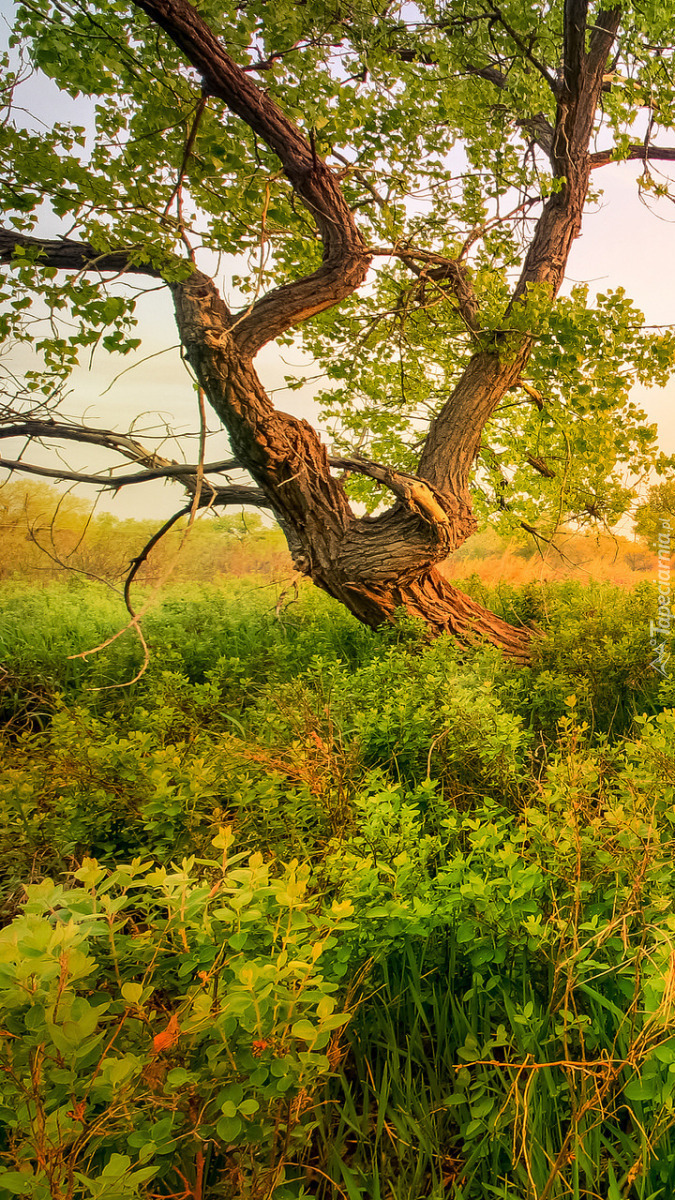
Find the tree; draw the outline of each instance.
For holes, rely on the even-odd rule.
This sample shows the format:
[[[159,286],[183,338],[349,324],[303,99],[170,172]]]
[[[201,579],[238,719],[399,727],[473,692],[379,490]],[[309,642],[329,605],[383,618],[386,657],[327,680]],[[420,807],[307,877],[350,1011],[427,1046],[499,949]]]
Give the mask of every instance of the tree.
[[[66,559],[80,543],[90,515],[86,504],[71,495],[60,495],[46,485],[23,481],[7,482],[0,490],[0,579],[5,580],[17,575],[42,577],[49,576],[56,557]]]
[[[668,193],[656,164],[675,161],[675,151],[658,140],[675,122],[670,69],[675,21],[674,5],[591,8],[585,0],[523,4],[518,0],[380,5],[353,0],[266,3],[262,0],[32,0],[19,5],[15,39],[25,61],[71,94],[95,100],[91,129],[56,124],[37,133],[13,110],[23,67],[9,69],[3,152],[12,166],[1,186],[9,224],[0,234],[0,258],[12,273],[3,331],[20,344],[43,314],[51,324],[35,342],[44,359],[9,400],[2,435],[56,443],[65,438],[104,445],[143,466],[134,479],[176,475],[189,492],[189,506],[245,502],[268,507],[282,525],[297,567],[370,626],[389,620],[398,607],[470,643],[486,638],[518,659],[527,657],[529,632],[508,625],[450,585],[438,566],[475,531],[481,504],[542,537],[562,518],[615,521],[631,499],[622,472],[647,469],[655,434],[627,396],[633,381],[664,382],[675,362],[673,336],[643,330],[641,317],[620,290],[590,303],[583,287],[559,298],[569,254],[591,196],[591,173],[615,160],[638,161],[644,195]],[[134,348],[132,281],[146,277],[171,289],[180,341],[198,387],[228,431],[234,460],[187,467],[152,453],[133,436],[66,421],[55,406],[73,362],[99,344],[111,354]],[[274,408],[252,363],[266,343],[291,338],[297,327],[332,381],[325,402],[340,453],[331,455],[309,424]],[[236,312],[214,284],[215,253],[238,256],[232,279],[245,304]],[[59,236],[43,236],[46,218],[61,220]],[[373,498],[375,486],[394,498],[389,508]],[[364,500],[371,511],[359,516],[349,497]],[[99,481],[122,487],[124,475]],[[57,326],[65,313],[77,329]]]
[[[671,479],[655,485],[650,488],[645,502],[638,506],[635,515],[635,531],[638,537],[645,541],[654,553],[661,554],[665,550],[667,554],[671,553],[673,545],[673,532],[675,528],[675,480]]]

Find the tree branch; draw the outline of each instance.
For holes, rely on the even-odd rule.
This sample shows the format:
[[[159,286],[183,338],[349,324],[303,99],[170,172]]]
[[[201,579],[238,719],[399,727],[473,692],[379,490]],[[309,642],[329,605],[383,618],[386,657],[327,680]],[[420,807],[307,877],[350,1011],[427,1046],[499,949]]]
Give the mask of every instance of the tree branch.
[[[134,4],[167,34],[201,75],[205,94],[221,99],[278,157],[293,188],[317,223],[323,246],[323,263],[319,269],[307,277],[273,290],[254,303],[251,309],[235,322],[231,332],[241,353],[250,359],[266,344],[294,325],[332,306],[349,295],[363,282],[369,266],[370,256],[335,176],[296,126],[267,94],[229,57],[220,41],[188,0],[133,0]]]
[[[95,485],[117,491],[123,487],[138,483],[143,483],[162,478],[174,478],[182,481],[189,491],[195,490],[191,485],[197,478],[197,467],[193,465],[178,465],[148,470],[126,475],[106,476],[70,471],[64,468],[49,468],[27,463],[22,460],[13,460],[0,457],[0,469],[22,472],[55,479]],[[204,464],[203,472],[221,472],[232,467],[231,459],[221,463]],[[216,491],[215,485],[208,483],[209,490]]]
[[[525,460],[529,465],[543,476],[550,479],[556,478],[556,472],[542,459],[528,454],[525,456]]]
[[[587,68],[589,73],[594,75],[600,70],[604,84],[607,62],[616,34],[621,14],[621,7],[616,4],[609,8],[600,10],[591,28],[589,48],[587,58]]]
[[[127,485],[163,478],[175,478],[181,482],[189,494],[194,497],[198,490],[200,477],[205,472],[220,473],[241,468],[237,460],[229,459],[203,465],[186,465],[164,457],[144,446],[131,436],[104,429],[30,418],[0,423],[0,439],[22,438],[72,441],[98,446],[115,451],[131,461],[146,466],[146,470],[132,475],[102,476],[56,470],[49,476],[47,468],[35,467],[20,460],[0,460],[0,467],[61,479],[68,478],[71,482],[91,483],[116,490]],[[209,495],[214,495],[215,485],[209,481]]]
[[[542,112],[532,117],[516,120],[517,126],[532,138],[533,142],[551,159],[553,151],[554,137],[554,128]]]
[[[185,467],[176,461],[164,458],[146,447],[127,434],[120,434],[114,431],[47,420],[29,418],[22,420],[14,420],[0,425],[0,439],[19,437],[67,440],[92,444],[116,451],[131,461],[137,462],[152,469],[156,467],[176,467],[181,470],[194,471],[195,467]],[[217,464],[218,470],[239,469],[239,464],[233,459]],[[207,469],[216,469],[213,465]]]
[[[435,525],[449,525],[450,518],[444,508],[434,494],[435,490],[425,481],[417,477],[365,459],[357,458],[332,458],[328,460],[332,467],[363,474],[386,486],[390,490],[413,511],[418,513],[428,522]]]
[[[647,162],[653,160],[658,161],[675,162],[675,148],[659,147],[652,144],[647,145],[642,144],[630,144],[627,152],[623,149],[619,158],[614,158],[614,150],[610,149],[597,152],[590,155],[590,162],[591,168],[601,167],[611,163],[632,160]]]
[[[531,399],[539,411],[544,411],[544,402],[539,392],[530,385],[522,380],[518,380],[513,390],[521,390],[525,392],[527,396]]]
[[[131,560],[130,567],[124,582],[124,598],[126,607],[134,622],[138,622],[138,617],[131,604],[131,586],[140,568],[147,560],[152,550],[181,518],[190,514],[192,510],[192,505],[188,505],[173,514],[148,540],[140,553]],[[147,654],[147,646],[144,639],[142,640]]]
[[[39,264],[60,269],[89,270],[118,273],[134,273],[157,278],[162,278],[161,270],[147,263],[133,262],[133,250],[123,250],[102,254],[94,250],[90,244],[69,239],[45,239],[0,228],[0,264],[16,264],[20,260],[15,257],[15,249],[39,250]]]
[[[564,15],[563,79],[566,92],[571,97],[577,97],[582,76],[585,54],[585,46],[588,0],[565,0]]]
[[[553,142],[553,128],[543,112],[521,119],[512,114],[512,118],[516,126],[532,136],[533,140],[550,159]],[[484,79],[502,91],[508,86],[508,74],[491,64],[481,67],[466,65],[463,72],[467,75]],[[413,50],[395,51],[397,57],[404,61],[413,62],[418,61],[425,65],[439,65],[436,60],[427,55],[421,55]],[[546,71],[547,81],[555,94],[557,87],[556,82],[540,63],[538,69]]]
[[[547,68],[532,52],[526,41],[522,38],[506,19],[501,11],[492,0],[488,0],[489,7],[514,43],[525,57],[539,73],[552,91],[554,95],[558,95],[558,85],[556,79],[552,76]]]
[[[498,68],[491,65],[480,67],[475,67],[467,65],[465,69],[468,74],[482,78],[492,83],[501,90],[507,86],[507,75]]]
[[[419,278],[421,288],[428,280],[440,284],[447,283],[457,303],[458,310],[468,328],[475,334],[479,328],[477,319],[479,307],[478,300],[465,265],[456,260],[432,253],[402,250],[392,251]],[[417,265],[416,258],[427,264],[421,267]]]
[[[479,450],[482,431],[506,392],[518,384],[533,347],[532,335],[518,329],[508,330],[509,319],[518,305],[525,305],[532,289],[545,289],[552,301],[561,286],[573,241],[580,231],[590,174],[589,144],[593,131],[607,58],[620,21],[619,8],[600,12],[591,37],[591,48],[585,53],[587,0],[565,0],[564,88],[557,90],[556,124],[552,150],[553,169],[559,185],[544,205],[505,316],[506,333],[497,333],[492,342],[470,360],[449,400],[431,425],[419,463],[419,474],[445,493],[451,493],[470,504],[469,480],[472,464]]]
[[[272,505],[262,490],[250,487],[234,485],[216,488],[213,497],[206,495],[200,500],[200,507],[217,507],[235,505],[249,505],[253,507],[272,510]]]

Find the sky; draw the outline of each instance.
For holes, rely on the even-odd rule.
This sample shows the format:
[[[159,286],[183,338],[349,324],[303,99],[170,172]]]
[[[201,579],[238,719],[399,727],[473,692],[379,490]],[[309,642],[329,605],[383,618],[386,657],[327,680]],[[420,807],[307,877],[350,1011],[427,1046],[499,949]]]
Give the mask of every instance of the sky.
[[[641,165],[628,163],[606,166],[595,173],[593,183],[604,191],[600,201],[586,213],[581,235],[574,244],[568,267],[566,288],[577,282],[588,282],[593,292],[622,286],[644,313],[647,325],[675,325],[675,205],[661,200],[655,213],[640,198],[636,181]],[[169,292],[155,291],[139,303],[141,350],[133,357],[96,356],[91,368],[80,368],[73,377],[67,412],[86,414],[88,422],[125,431],[135,420],[138,433],[162,430],[166,424],[188,435],[198,428],[195,392],[175,345],[177,339]],[[256,361],[263,383],[273,392],[278,407],[316,423],[318,409],[313,397],[319,386],[316,382],[297,392],[284,389],[284,375],[298,373],[315,374],[315,369],[298,348],[266,347]],[[158,482],[101,496],[100,506],[122,517],[135,516],[164,518],[182,504],[184,494],[179,485]],[[34,78],[23,89],[22,102],[31,112],[48,111],[50,120],[87,121],[83,101],[74,101],[48,83]],[[666,454],[675,454],[675,378],[663,389],[635,388],[633,396],[659,426],[660,446]],[[100,468],[111,460],[87,450],[87,458],[69,447],[66,458],[73,469]],[[207,455],[212,460],[229,456],[225,435],[215,437]],[[196,440],[185,441],[184,458],[196,461]],[[50,453],[34,449],[31,460],[49,466]],[[8,0],[0,0],[0,18],[10,18],[13,6]],[[17,450],[17,444],[4,443],[5,455]],[[78,495],[87,496],[87,489],[78,489]]]
[[[648,325],[675,325],[675,204],[664,198],[650,208],[640,198],[637,182],[640,166],[637,162],[607,165],[596,172],[592,181],[603,189],[604,194],[599,204],[585,214],[581,237],[575,242],[568,264],[565,283],[588,282],[595,293],[621,286],[643,312]],[[650,418],[658,423],[660,447],[666,455],[675,453],[675,378],[664,388],[634,387],[632,397],[642,405]]]

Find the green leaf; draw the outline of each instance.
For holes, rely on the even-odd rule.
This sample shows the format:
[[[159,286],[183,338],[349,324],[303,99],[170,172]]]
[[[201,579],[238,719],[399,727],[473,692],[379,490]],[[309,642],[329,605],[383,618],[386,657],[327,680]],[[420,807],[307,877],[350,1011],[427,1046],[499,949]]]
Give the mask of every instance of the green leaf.
[[[242,1129],[242,1119],[238,1116],[222,1116],[218,1121],[216,1125],[216,1134],[223,1144],[228,1144],[236,1141],[240,1134]]]
[[[33,1191],[35,1179],[32,1173],[26,1174],[18,1172],[10,1171],[0,1168],[0,1187],[13,1195],[29,1194]]]
[[[315,1041],[319,1035],[320,1030],[307,1019],[302,1019],[297,1021],[292,1025],[291,1030],[293,1036],[302,1040],[309,1042]],[[328,1024],[328,1021],[323,1024]]]
[[[139,1004],[142,1000],[144,989],[142,984],[127,982],[122,985],[121,992],[124,999],[130,1004]]]

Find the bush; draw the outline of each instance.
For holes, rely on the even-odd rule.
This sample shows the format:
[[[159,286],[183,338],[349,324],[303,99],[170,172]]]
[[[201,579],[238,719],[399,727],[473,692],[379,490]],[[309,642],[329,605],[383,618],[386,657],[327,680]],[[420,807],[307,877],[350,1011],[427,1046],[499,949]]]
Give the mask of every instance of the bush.
[[[197,1195],[206,1176],[217,1181],[221,1196],[284,1196],[285,1161],[306,1144],[315,1118],[310,1095],[330,1070],[339,1032],[349,1016],[336,1010],[335,987],[321,971],[321,961],[340,954],[340,935],[348,925],[349,905],[334,903],[325,915],[307,897],[308,869],[296,862],[272,871],[258,853],[243,866],[241,853],[227,860],[232,835],[224,829],[215,840],[223,859],[196,864],[194,858],[169,871],[139,860],[110,872],[88,858],[65,886],[48,881],[29,887],[23,912],[0,935],[0,1017],[1,1029],[0,1118],[4,1132],[0,1194],[64,1200],[86,1197],[126,1200],[162,1188]]]
[[[675,916],[675,685],[652,670],[648,630],[656,599],[648,584],[628,593],[564,583],[542,589],[500,590],[503,606],[537,621],[543,632],[531,667],[517,670],[488,647],[468,655],[445,637],[433,642],[409,619],[375,635],[314,592],[276,621],[267,597],[238,588],[167,595],[146,623],[154,653],[148,670],[132,688],[92,691],[136,672],[137,648],[118,638],[101,659],[64,661],[114,629],[114,610],[79,588],[45,593],[42,623],[38,599],[26,595],[19,625],[1,625],[13,689],[0,778],[0,855],[7,926],[0,940],[0,1200],[12,1195],[201,1200],[222,1197],[333,1200],[480,1200],[491,1198],[654,1200],[675,1192]],[[216,863],[211,846],[216,828],[232,823],[240,853]],[[231,834],[215,839],[227,856]]]

